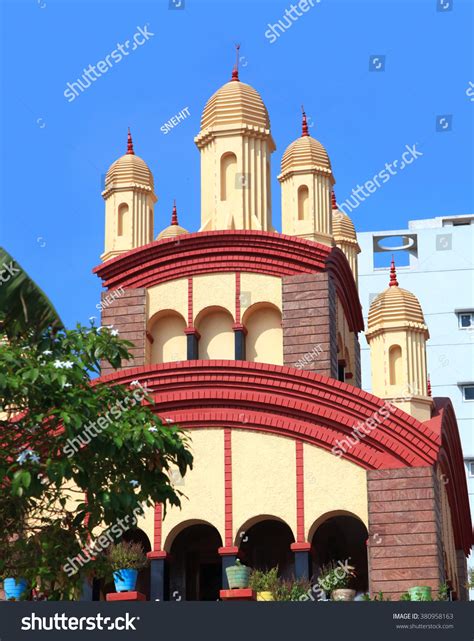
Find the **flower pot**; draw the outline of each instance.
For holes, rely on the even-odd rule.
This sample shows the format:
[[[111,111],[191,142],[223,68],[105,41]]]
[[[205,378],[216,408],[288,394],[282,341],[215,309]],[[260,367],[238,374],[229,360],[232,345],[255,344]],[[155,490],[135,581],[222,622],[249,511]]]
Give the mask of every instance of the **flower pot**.
[[[25,591],[26,593],[28,583],[26,579],[22,578],[4,578],[4,588],[5,596],[6,600],[19,600]]]
[[[250,572],[250,568],[242,565],[234,565],[226,568],[226,574],[230,589],[234,589],[247,588],[249,584]]]
[[[114,580],[115,588],[117,592],[121,592],[134,591],[137,583],[138,571],[134,569],[121,569],[114,572],[113,575]]]
[[[356,595],[356,591],[352,589],[336,589],[331,592],[331,597],[333,601],[353,601]]]
[[[270,591],[260,591],[258,592],[257,593],[257,601],[273,601],[275,600],[272,592]]]
[[[412,601],[432,601],[432,594],[431,587],[427,586],[416,586],[408,589]]]

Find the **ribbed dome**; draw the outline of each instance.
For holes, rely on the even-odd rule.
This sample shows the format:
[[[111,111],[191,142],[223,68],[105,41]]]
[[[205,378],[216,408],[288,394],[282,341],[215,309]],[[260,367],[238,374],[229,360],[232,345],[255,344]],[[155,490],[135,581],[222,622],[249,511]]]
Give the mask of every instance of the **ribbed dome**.
[[[188,234],[189,232],[181,226],[173,224],[167,227],[160,232],[156,238],[156,240],[160,240],[166,238],[175,237],[184,234]]]
[[[315,170],[327,174],[332,174],[331,164],[326,150],[320,142],[308,135],[303,135],[289,145],[283,155],[281,163],[281,173],[285,174],[290,171],[305,169],[306,170]]]
[[[333,210],[332,215],[332,225],[333,235],[336,241],[339,240],[346,240],[357,241],[357,237],[354,225],[349,216],[339,210]]]
[[[113,187],[134,185],[144,187],[153,190],[154,186],[153,176],[150,170],[144,160],[134,154],[130,153],[122,156],[111,165],[106,175],[105,184],[105,190],[109,189]]]
[[[267,110],[261,96],[253,87],[238,80],[232,80],[223,85],[208,101],[203,111],[201,122],[201,130],[223,125],[244,124],[266,129],[270,129],[270,122]]]
[[[425,325],[423,313],[419,302],[415,295],[408,291],[397,286],[393,286],[388,288],[373,300],[370,307],[368,317],[368,329],[370,330],[382,324],[397,324],[401,322],[405,324],[410,323]]]

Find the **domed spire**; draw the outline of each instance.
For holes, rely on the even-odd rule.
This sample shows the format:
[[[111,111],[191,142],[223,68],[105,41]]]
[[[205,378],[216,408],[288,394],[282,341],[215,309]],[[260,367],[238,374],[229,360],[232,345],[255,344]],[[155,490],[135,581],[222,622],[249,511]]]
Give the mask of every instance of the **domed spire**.
[[[397,288],[399,284],[397,280],[396,273],[395,264],[393,254],[392,257],[390,271],[390,277],[389,286],[391,287],[396,286]]]
[[[239,56],[240,44],[236,44],[236,62],[232,72],[232,76],[231,80],[234,81],[239,81],[238,69],[239,67]]]
[[[127,150],[126,154],[129,155],[134,155],[134,151],[132,138],[130,130],[130,128],[128,128],[127,148]]]
[[[309,136],[308,126],[307,121],[306,112],[305,114],[304,106],[302,106],[302,137],[305,136]]]
[[[176,200],[174,198],[173,211],[172,209],[171,225],[179,225],[178,220],[176,204]]]

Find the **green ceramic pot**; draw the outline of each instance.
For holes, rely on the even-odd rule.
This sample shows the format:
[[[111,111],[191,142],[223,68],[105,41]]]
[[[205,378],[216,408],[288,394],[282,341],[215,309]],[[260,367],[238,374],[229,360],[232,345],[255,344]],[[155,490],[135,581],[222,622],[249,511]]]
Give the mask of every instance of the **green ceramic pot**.
[[[238,589],[247,588],[249,585],[250,572],[250,568],[242,565],[234,565],[226,568],[226,573],[230,589]]]
[[[416,586],[408,589],[412,601],[428,601],[432,600],[432,591],[431,587],[427,586]]]

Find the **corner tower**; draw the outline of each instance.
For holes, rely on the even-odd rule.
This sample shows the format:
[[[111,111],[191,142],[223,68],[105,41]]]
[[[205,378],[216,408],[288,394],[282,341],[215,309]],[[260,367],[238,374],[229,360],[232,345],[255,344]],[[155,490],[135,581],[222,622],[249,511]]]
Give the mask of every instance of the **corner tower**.
[[[328,154],[322,144],[310,136],[305,112],[303,109],[302,128],[302,136],[290,144],[283,155],[281,163],[281,174],[277,177],[281,184],[282,202],[282,233],[302,237],[329,246],[333,246],[332,229],[332,216],[331,197],[332,187],[335,182]]]
[[[333,189],[332,194],[332,231],[335,245],[341,249],[347,258],[353,274],[355,282],[358,288],[358,255],[361,251],[358,242],[354,225],[350,217],[338,209],[335,194]]]
[[[381,398],[388,399],[396,406],[423,422],[431,418],[432,399],[429,394],[427,376],[426,353],[426,344],[429,334],[419,301],[412,293],[399,287],[392,258],[389,287],[372,301],[368,316],[368,329],[366,337],[370,347],[372,383],[372,393]]]
[[[229,229],[242,229],[271,231],[271,183],[270,160],[275,147],[270,131],[270,122],[267,110],[259,93],[252,87],[240,81],[237,63],[233,71],[231,80],[224,85],[209,99],[202,114],[201,130],[194,140],[201,154],[201,231]]]
[[[154,190],[153,176],[145,161],[135,155],[131,134],[129,129],[128,136],[127,152],[112,164],[106,175],[105,188],[102,194],[105,201],[105,247],[101,259],[105,261],[131,249],[144,245],[153,241],[154,220],[154,205],[157,200]]]

